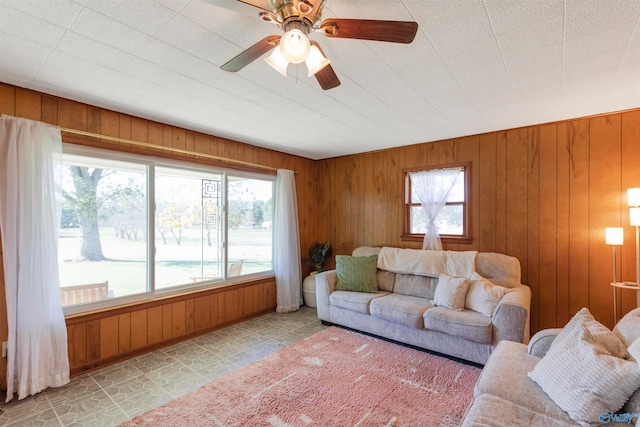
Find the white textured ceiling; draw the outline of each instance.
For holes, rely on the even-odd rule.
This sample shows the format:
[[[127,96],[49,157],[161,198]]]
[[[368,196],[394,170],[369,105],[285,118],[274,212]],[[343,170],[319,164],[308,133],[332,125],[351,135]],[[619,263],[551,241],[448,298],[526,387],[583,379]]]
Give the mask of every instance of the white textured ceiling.
[[[342,83],[338,88],[323,92],[314,78],[307,79],[305,67],[290,66],[287,79],[259,59],[237,73],[222,72],[218,67],[265,36],[280,33],[276,27],[247,14],[222,8],[203,0],[0,0],[0,81],[195,130],[314,159],[326,158],[632,108],[640,107],[640,0],[454,0],[326,0],[323,17],[401,20],[416,20],[420,26],[415,41],[409,45],[329,38],[317,33],[310,37],[319,41]]]

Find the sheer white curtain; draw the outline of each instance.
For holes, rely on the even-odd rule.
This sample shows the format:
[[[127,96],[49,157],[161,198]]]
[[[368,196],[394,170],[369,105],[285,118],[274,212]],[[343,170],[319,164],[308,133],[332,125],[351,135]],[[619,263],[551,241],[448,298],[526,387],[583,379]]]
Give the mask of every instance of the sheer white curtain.
[[[61,171],[62,142],[59,129],[43,123],[3,115],[0,119],[0,230],[3,256],[8,320],[7,402],[13,398],[14,392],[21,399],[51,386],[56,387],[69,383],[69,366],[67,350],[67,334],[61,302],[57,255],[58,231],[60,212],[56,191],[60,182],[55,180]]]
[[[301,261],[298,222],[298,213],[296,197],[295,179],[293,171],[279,169],[277,175],[275,205],[274,232],[274,256],[273,256],[277,290],[277,312],[284,313],[298,310],[302,303],[301,284]]]
[[[422,250],[442,250],[442,245],[438,230],[435,221],[440,211],[445,205],[450,192],[463,168],[448,168],[446,169],[437,169],[410,173],[411,185],[416,192],[427,217],[428,222],[423,242]]]

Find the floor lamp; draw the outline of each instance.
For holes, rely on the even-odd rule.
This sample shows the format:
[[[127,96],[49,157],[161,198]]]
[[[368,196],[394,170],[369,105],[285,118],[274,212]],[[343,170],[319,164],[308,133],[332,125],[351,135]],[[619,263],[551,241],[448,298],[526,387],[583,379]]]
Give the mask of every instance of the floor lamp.
[[[636,230],[636,286],[640,286],[640,188],[629,188],[627,192],[628,198],[628,205],[630,208],[630,225],[635,226]],[[640,291],[637,294],[637,306],[640,307]]]
[[[606,244],[612,246],[612,252],[613,256],[612,261],[612,273],[613,271],[612,280],[613,293],[614,311],[614,323],[617,322],[617,288],[616,261],[616,246],[620,246],[623,245],[623,227],[607,227],[605,231],[606,231]]]

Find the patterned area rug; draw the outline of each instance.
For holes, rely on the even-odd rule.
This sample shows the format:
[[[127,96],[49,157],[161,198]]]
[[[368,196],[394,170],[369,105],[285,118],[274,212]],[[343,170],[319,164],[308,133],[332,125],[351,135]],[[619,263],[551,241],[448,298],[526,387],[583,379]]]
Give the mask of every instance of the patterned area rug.
[[[278,426],[457,426],[472,397],[474,385],[481,369],[336,327],[330,327],[169,403],[136,417],[121,426]]]

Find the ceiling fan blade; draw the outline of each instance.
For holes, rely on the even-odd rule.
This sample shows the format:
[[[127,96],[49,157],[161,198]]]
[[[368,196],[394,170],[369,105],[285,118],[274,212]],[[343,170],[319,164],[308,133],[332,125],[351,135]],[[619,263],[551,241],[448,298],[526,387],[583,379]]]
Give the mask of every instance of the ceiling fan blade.
[[[418,27],[417,22],[402,21],[368,20],[354,19],[327,19],[321,23],[320,28],[327,37],[345,38],[402,43],[411,43],[415,37]]]
[[[237,72],[269,51],[278,45],[281,36],[277,35],[272,35],[266,37],[244,51],[220,67],[222,70],[232,72]]]
[[[336,87],[340,85],[341,83],[332,67],[328,64],[314,75],[323,90],[328,90]],[[323,56],[327,57],[322,50],[318,42],[315,41],[311,41],[311,44],[315,46],[319,49]]]

